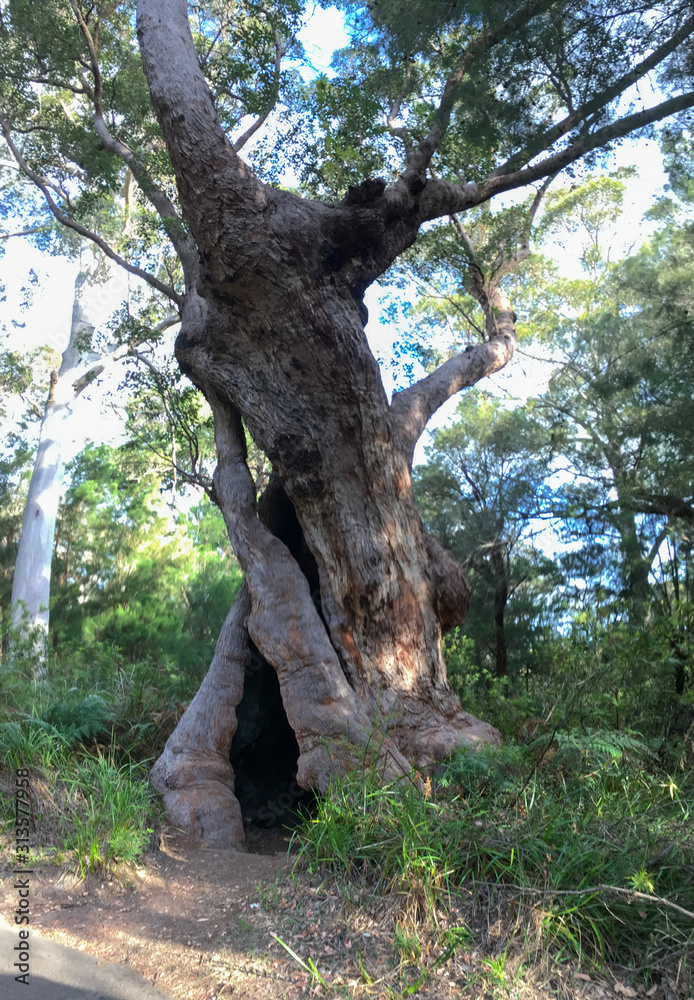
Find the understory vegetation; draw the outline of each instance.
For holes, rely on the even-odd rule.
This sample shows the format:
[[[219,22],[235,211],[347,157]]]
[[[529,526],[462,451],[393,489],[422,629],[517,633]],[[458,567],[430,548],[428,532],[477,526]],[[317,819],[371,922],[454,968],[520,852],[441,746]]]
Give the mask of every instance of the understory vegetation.
[[[431,433],[425,459],[412,473],[421,520],[465,568],[473,592],[467,620],[442,639],[449,680],[465,710],[500,730],[501,747],[459,752],[432,771],[385,785],[379,778],[376,748],[296,822],[297,878],[314,878],[354,908],[379,898],[397,976],[385,985],[363,967],[363,990],[392,997],[425,991],[445,966],[456,969],[471,997],[513,997],[527,969],[541,962],[586,970],[608,967],[628,998],[668,983],[662,997],[694,998],[694,655],[693,462],[694,306],[694,145],[690,138],[663,135],[672,189],[649,213],[652,236],[622,260],[609,240],[620,221],[628,171],[583,178],[547,195],[534,237],[539,248],[565,237],[581,243],[581,276],[567,279],[538,251],[506,276],[518,319],[522,364],[541,356],[546,385],[535,397],[509,401],[501,391],[467,390],[451,420]],[[49,632],[39,657],[36,638],[11,625],[12,582],[48,367],[14,352],[0,353],[0,378],[20,411],[31,396],[29,411],[15,420],[0,461],[0,860],[10,870],[16,769],[30,770],[32,860],[83,877],[124,872],[156,847],[165,816],[147,775],[203,678],[242,578],[218,508],[191,492],[193,482],[212,495],[212,416],[195,390],[169,371],[130,370],[125,444],[86,445],[67,467],[52,556]],[[471,261],[451,244],[452,228],[427,231],[390,281],[417,287],[415,304],[389,305],[385,316],[400,325],[393,357],[402,385],[444,361],[442,343],[458,350],[479,340],[479,314],[460,277]],[[471,232],[487,252],[514,236],[514,212],[469,212]],[[318,989],[332,989],[327,972],[277,938]],[[249,464],[261,492],[269,465],[249,440]]]
[[[557,963],[579,961],[586,970],[610,962],[626,981],[653,985],[669,972],[686,997],[692,984],[686,971],[694,942],[694,839],[691,820],[694,767],[694,747],[682,748],[680,759],[659,760],[659,743],[616,731],[589,729],[541,735],[526,744],[511,743],[499,750],[463,751],[423,782],[383,786],[372,771],[358,772],[335,784],[319,803],[317,814],[298,835],[302,858],[310,868],[400,899],[394,925],[394,946],[410,967],[408,985],[421,987],[454,952],[477,952],[496,985],[510,989],[525,964],[533,964],[540,952],[548,952]]]
[[[398,973],[392,995],[410,995],[426,987],[445,968],[466,968],[467,984],[505,997],[537,961],[591,971],[606,964],[626,987],[676,982],[682,998],[691,995],[689,964],[694,950],[694,731],[688,699],[673,699],[667,720],[653,706],[663,663],[656,648],[648,671],[646,639],[620,625],[582,621],[574,634],[548,642],[545,676],[492,681],[463,656],[464,641],[449,647],[451,677],[469,706],[501,728],[505,740],[501,748],[461,752],[431,773],[384,786],[369,763],[333,785],[295,832],[296,869],[335,887],[351,906],[366,906],[375,898],[392,900],[387,919]],[[184,687],[151,662],[123,666],[109,686],[97,645],[90,694],[87,690],[85,662],[76,656],[41,685],[32,678],[28,662],[4,688],[0,736],[2,819],[8,835],[14,820],[12,770],[27,766],[31,773],[34,859],[78,874],[119,872],[125,862],[141,864],[163,824],[163,813],[146,775],[196,683]],[[625,693],[615,704],[616,681]],[[317,971],[316,984],[331,982]]]

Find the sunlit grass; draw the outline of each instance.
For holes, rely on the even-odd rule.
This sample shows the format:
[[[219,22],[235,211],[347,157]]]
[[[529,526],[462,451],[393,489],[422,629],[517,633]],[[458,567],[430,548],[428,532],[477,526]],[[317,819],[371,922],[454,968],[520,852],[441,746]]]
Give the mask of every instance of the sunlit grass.
[[[482,895],[506,894],[509,911],[518,914],[516,933],[531,922],[556,955],[598,963],[609,960],[643,971],[674,956],[683,957],[694,948],[694,920],[666,904],[694,912],[694,833],[689,822],[689,805],[694,787],[693,773],[684,771],[675,788],[660,770],[647,746],[634,737],[598,733],[559,740],[546,767],[536,769],[537,745],[461,753],[436,772],[428,799],[415,778],[381,785],[374,770],[357,771],[333,783],[300,834],[301,858],[311,869],[368,881],[375,892],[403,894],[410,923],[398,925],[393,942],[402,959],[417,962],[417,926],[436,927],[437,913],[457,900],[459,913],[474,912]],[[462,922],[458,945],[447,927],[443,948],[467,947],[471,930]],[[503,975],[498,956],[491,977]]]

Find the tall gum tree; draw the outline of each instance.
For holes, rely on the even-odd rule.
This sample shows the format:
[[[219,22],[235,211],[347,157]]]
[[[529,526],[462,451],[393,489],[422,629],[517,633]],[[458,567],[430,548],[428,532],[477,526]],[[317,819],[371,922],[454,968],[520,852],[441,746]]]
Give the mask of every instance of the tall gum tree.
[[[97,276],[99,268],[96,262],[91,267],[84,264],[76,278],[68,342],[61,356],[60,365],[51,372],[48,395],[41,420],[37,450],[28,490],[13,578],[11,605],[12,621],[16,639],[24,633],[30,640],[37,679],[45,676],[46,643],[50,617],[51,574],[56,523],[62,491],[66,456],[72,431],[70,426],[74,402],[94,380],[134,351],[143,338],[144,329],[137,327],[137,335],[99,350],[94,343],[95,326],[89,315],[89,300],[97,282],[106,276]],[[154,338],[178,317],[173,315],[146,331]]]
[[[91,365],[85,369],[82,352],[86,341],[90,345],[94,326],[90,323],[84,307],[83,294],[89,276],[84,270],[76,279],[69,342],[62,355],[59,368],[51,372],[49,392],[41,422],[38,445],[29,486],[13,579],[11,603],[13,624],[18,631],[27,630],[32,637],[39,672],[45,658],[45,644],[48,632],[51,568],[56,521],[61,494],[68,432],[66,426],[71,410],[71,405],[90,381],[90,375],[97,372]]]
[[[150,283],[181,310],[176,359],[213,408],[218,459],[213,488],[246,580],[223,628],[210,671],[151,774],[174,822],[208,841],[243,848],[244,832],[230,758],[238,705],[258,663],[269,664],[277,675],[286,717],[298,743],[297,782],[324,791],[332,776],[367,755],[390,777],[428,766],[460,745],[498,741],[496,730],[464,713],[447,683],[440,635],[465,617],[470,589],[458,564],[424,529],[414,503],[410,476],[414,448],[429,419],[450,396],[508,364],[515,347],[515,316],[499,281],[486,283],[474,268],[469,283],[483,313],[485,336],[389,401],[365,335],[364,291],[414,243],[423,224],[459,216],[503,193],[539,182],[616,139],[694,106],[685,69],[694,20],[682,5],[582,4],[536,0],[499,4],[414,3],[417,15],[403,19],[397,3],[344,4],[355,31],[355,56],[345,60],[352,88],[372,99],[356,113],[363,168],[334,194],[321,182],[311,198],[266,183],[239,154],[250,133],[267,119],[281,89],[283,53],[300,5],[280,2],[245,14],[267,28],[266,82],[269,101],[246,131],[230,112],[232,39],[237,4],[188,5],[182,0],[139,0],[136,17],[140,54],[158,129],[117,108],[119,71],[133,75],[132,47],[113,40],[130,29],[130,5],[70,3],[59,5],[62,47],[55,56],[44,46],[31,72],[19,66],[16,51],[6,63],[2,123],[6,143],[26,177],[38,185],[58,220],[88,236],[88,225],[56,191],[38,139],[33,164],[20,146],[27,118],[37,114],[31,88],[16,97],[7,82],[17,75],[48,88],[67,86],[84,128],[89,109],[101,156],[130,170],[180,260],[180,276],[149,275]],[[631,85],[660,68],[668,96],[657,105],[617,117],[616,102]],[[259,500],[247,465],[244,425],[273,465],[271,482]],[[353,106],[321,118],[316,149],[333,127],[338,145],[350,139]],[[161,139],[170,159],[175,186],[154,176],[161,167]],[[27,32],[26,5],[17,4],[17,25]],[[374,170],[370,148],[386,150]],[[145,267],[120,257],[122,264],[144,275]]]

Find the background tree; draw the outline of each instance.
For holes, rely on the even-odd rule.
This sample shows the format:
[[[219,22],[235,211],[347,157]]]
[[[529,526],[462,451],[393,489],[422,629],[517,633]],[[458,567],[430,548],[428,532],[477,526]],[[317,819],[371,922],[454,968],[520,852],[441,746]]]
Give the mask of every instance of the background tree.
[[[691,453],[684,430],[694,416],[688,384],[692,374],[690,299],[691,240],[686,220],[672,218],[673,205],[662,204],[652,213],[664,223],[643,247],[624,261],[611,264],[604,244],[605,194],[610,192],[612,218],[618,219],[622,190],[611,180],[594,180],[558,200],[565,226],[573,220],[592,235],[585,254],[586,279],[561,282],[567,309],[536,330],[540,337],[548,337],[565,354],[541,402],[556,455],[557,492],[552,508],[563,520],[565,539],[585,540],[584,555],[593,560],[592,573],[587,562],[584,572],[630,604],[636,621],[643,621],[652,594],[651,581],[663,544],[692,522]],[[602,189],[602,209],[594,195]],[[580,563],[581,555],[566,560]]]
[[[60,510],[55,547],[55,592],[52,604],[52,654],[65,658],[77,647],[93,645],[113,649],[123,668],[145,661],[157,664],[182,691],[190,691],[190,678],[201,680],[214,648],[217,633],[240,584],[240,576],[217,510],[206,501],[172,517],[166,501],[166,468],[153,456],[130,442],[117,448],[89,446],[69,464],[70,483]]]
[[[415,470],[414,489],[425,524],[459,560],[470,576],[473,594],[464,633],[474,636],[478,666],[488,666],[490,655],[496,677],[503,678],[509,673],[509,644],[517,673],[528,655],[532,640],[531,633],[521,638],[522,628],[511,626],[513,637],[509,643],[508,604],[516,592],[541,572],[541,555],[532,548],[533,525],[530,519],[540,509],[542,488],[548,473],[545,429],[520,409],[509,409],[487,393],[477,392],[466,395],[456,408],[456,423],[434,432],[427,452],[428,464]]]
[[[125,325],[128,339],[121,340],[124,330],[119,330],[114,343],[99,344],[85,308],[85,301],[98,279],[98,267],[91,272],[85,267],[77,277],[68,343],[62,354],[59,367],[51,372],[49,393],[41,420],[38,445],[30,482],[15,565],[12,593],[13,625],[20,632],[26,629],[31,636],[38,673],[44,673],[45,644],[48,633],[51,571],[55,525],[61,493],[66,451],[70,437],[69,420],[74,402],[90,384],[129,352],[147,334],[154,337],[177,317],[166,319],[153,330],[144,329],[139,321]]]

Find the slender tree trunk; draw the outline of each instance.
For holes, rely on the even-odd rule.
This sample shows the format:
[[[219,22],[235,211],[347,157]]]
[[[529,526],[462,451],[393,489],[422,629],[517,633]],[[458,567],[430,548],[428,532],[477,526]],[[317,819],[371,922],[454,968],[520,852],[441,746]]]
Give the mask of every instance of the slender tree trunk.
[[[508,672],[507,657],[507,645],[505,629],[505,612],[508,601],[508,556],[502,543],[497,543],[492,550],[491,559],[495,574],[494,607],[495,633],[495,671],[497,678],[506,677]]]
[[[81,342],[90,340],[93,329],[84,312],[82,297],[89,276],[82,272],[76,281],[69,343],[62,356],[60,368],[51,374],[50,390],[40,431],[39,443],[29,487],[13,580],[11,602],[13,624],[16,630],[30,637],[39,675],[45,662],[48,627],[52,561],[56,521],[61,494],[65,460],[66,424],[76,393],[73,383],[76,377],[76,369],[81,357],[79,347]]]

